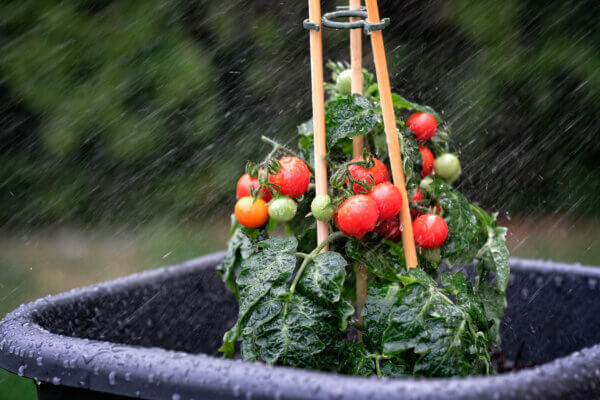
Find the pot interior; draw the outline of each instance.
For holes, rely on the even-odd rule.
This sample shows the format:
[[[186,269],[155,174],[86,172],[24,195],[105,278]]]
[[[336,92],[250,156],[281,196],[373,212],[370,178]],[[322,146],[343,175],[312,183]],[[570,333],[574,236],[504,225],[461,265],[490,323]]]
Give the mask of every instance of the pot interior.
[[[128,283],[108,284],[96,290],[85,290],[75,298],[66,297],[44,308],[35,315],[36,322],[48,331],[62,335],[147,347],[158,347],[170,350],[217,355],[223,334],[236,321],[237,305],[234,297],[212,268],[187,269],[180,273],[159,275],[145,281],[141,280],[134,284]],[[502,343],[501,356],[509,366],[514,359],[522,367],[546,362],[600,342],[600,277],[595,269],[525,260],[511,260],[512,276],[508,291],[508,308],[501,326]]]

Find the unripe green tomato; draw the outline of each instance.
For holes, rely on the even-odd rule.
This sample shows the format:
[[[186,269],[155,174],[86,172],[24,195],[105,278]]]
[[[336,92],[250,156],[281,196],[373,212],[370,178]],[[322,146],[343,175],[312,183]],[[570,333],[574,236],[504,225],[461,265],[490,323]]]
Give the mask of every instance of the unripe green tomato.
[[[287,222],[294,218],[297,211],[297,203],[293,200],[288,197],[280,197],[269,202],[268,210],[269,216],[274,220],[278,222]]]
[[[311,204],[311,210],[314,216],[317,220],[326,222],[330,220],[334,215],[336,210],[332,203],[329,195],[317,195],[313,200]]]
[[[446,181],[451,183],[457,180],[461,173],[461,168],[460,163],[457,157],[454,154],[446,153],[435,159],[434,167],[436,174]]]
[[[350,95],[352,90],[352,71],[349,69],[341,72],[338,76],[336,80],[336,86],[338,91],[340,95]]]
[[[424,178],[423,178],[420,183],[419,186],[421,189],[422,190],[428,193],[430,193],[432,189],[433,178],[429,176],[428,176]]]
[[[440,246],[436,248],[430,249],[422,249],[422,254],[425,259],[430,262],[437,265],[437,264],[441,263],[442,259]]]

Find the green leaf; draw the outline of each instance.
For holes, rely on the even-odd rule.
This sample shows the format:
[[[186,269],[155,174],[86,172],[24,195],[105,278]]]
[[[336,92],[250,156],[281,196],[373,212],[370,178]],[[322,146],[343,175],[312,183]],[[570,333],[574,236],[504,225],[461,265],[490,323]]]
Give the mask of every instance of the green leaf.
[[[486,339],[483,333],[475,331],[468,313],[456,305],[436,287],[416,284],[403,288],[398,294],[390,320],[390,324],[383,335],[383,351],[385,355],[399,356],[410,350],[420,356],[414,365],[414,374],[425,376],[463,376],[488,371],[490,365]]]
[[[281,284],[287,281],[291,278],[297,262],[296,257],[290,252],[295,251],[295,247],[285,247],[292,241],[281,241],[277,242],[270,239],[259,244],[266,245],[266,251],[255,254],[243,262],[238,278],[236,280],[239,290],[239,295],[240,318],[242,318],[249,309],[264,296],[265,296],[274,284]],[[268,250],[268,249],[287,248],[289,252],[273,252]],[[296,238],[287,238],[292,239],[294,243]]]
[[[451,266],[461,266],[474,260],[478,250],[476,235],[478,231],[477,223],[477,219],[469,203],[462,194],[440,179],[436,178],[430,186],[429,194],[435,199],[444,210],[444,218],[448,224],[449,230],[448,237],[442,246],[442,256],[448,261]]]
[[[247,318],[249,313],[269,292],[273,286],[280,285],[290,280],[296,265],[296,257],[291,253],[296,251],[297,241],[292,237],[273,237],[256,244],[256,248],[262,249],[262,251],[251,256],[241,262],[236,280],[239,296],[239,316],[235,326],[226,333],[223,339],[224,343],[219,350],[224,352],[226,357],[233,357],[234,343],[239,338],[240,332],[248,323]],[[263,301],[259,310],[254,312],[252,316],[263,314],[268,308]]]
[[[368,356],[368,352],[363,343],[345,341],[342,347],[341,355],[340,372],[344,374],[355,376],[372,376],[375,372],[375,366],[373,360]]]
[[[478,283],[477,292],[482,304],[484,313],[487,319],[492,322],[490,327],[489,327],[487,335],[489,340],[497,343],[501,343],[499,329],[501,320],[504,315],[504,312],[507,306],[507,302],[505,294],[495,287],[488,281],[485,280]]]
[[[373,352],[378,351],[381,347],[383,334],[390,323],[390,316],[394,308],[399,293],[401,289],[400,285],[396,283],[382,285],[370,284],[367,290],[367,297],[362,311],[363,323],[362,332],[363,340],[367,347]]]
[[[292,253],[296,251],[298,245],[297,241],[295,237],[291,237],[275,236],[260,242],[256,244],[256,247],[263,249],[265,253],[278,253],[282,252],[287,253]]]
[[[504,293],[509,281],[510,271],[509,253],[505,243],[507,230],[505,227],[496,227],[488,228],[488,237],[486,242],[477,253],[477,257],[480,261],[482,266],[486,269],[495,273],[495,280],[498,287]]]
[[[377,103],[363,96],[357,94],[346,97],[341,97],[326,104],[325,110],[326,114],[325,117],[328,148],[332,148],[341,138],[351,138],[368,133],[380,122]]]
[[[233,234],[228,243],[226,252],[222,262],[217,266],[216,271],[222,278],[236,296],[238,295],[238,289],[235,282],[239,269],[240,263],[251,255],[254,250],[251,239],[246,235],[242,229],[237,229]]]
[[[409,376],[411,375],[410,370],[412,365],[405,363],[403,359],[396,357],[391,358],[391,359],[383,361],[383,365],[381,367],[381,372],[382,376],[389,378],[399,378]]]
[[[401,149],[403,167],[407,184],[418,184],[421,178],[422,160],[421,154],[417,143],[413,135],[408,133],[406,129],[402,129],[399,133],[399,141]]]
[[[352,239],[347,242],[346,247],[346,255],[356,261],[362,262],[367,268],[371,272],[381,278],[392,281],[398,281],[398,275],[406,272],[406,268],[405,261],[401,258],[390,253],[388,246],[380,242],[371,244],[363,240]]]
[[[299,135],[304,137],[308,136],[312,136],[314,131],[313,126],[314,128],[313,120],[312,118],[297,126],[297,128]]]
[[[410,101],[399,95],[400,94],[392,93],[392,101],[395,109],[406,109],[412,111],[416,111],[428,113],[434,116],[438,122],[441,122],[442,120],[441,116],[432,108],[430,106],[420,105],[416,103]]]
[[[298,291],[303,294],[319,302],[332,303],[337,303],[340,299],[343,285],[346,275],[346,268],[347,262],[340,253],[329,251],[317,255],[312,262],[307,265],[301,278],[298,283]]]
[[[257,354],[265,363],[316,369],[319,367],[318,355],[342,337],[337,329],[338,323],[335,313],[299,294],[285,295],[280,294],[279,298],[271,298],[266,300],[279,302],[281,310],[275,315],[269,315],[269,320],[261,324],[259,328],[253,326],[251,330],[252,334],[247,336],[246,329],[242,338],[243,342],[250,341],[253,345],[252,354]],[[247,359],[245,353],[243,358]]]
[[[350,319],[355,314],[355,310],[352,304],[348,301],[342,301],[337,304],[336,312],[338,316],[339,322],[339,329],[343,332],[347,331]]]
[[[455,273],[447,273],[441,276],[441,281],[446,291],[456,297],[458,305],[466,311],[470,315],[472,320],[479,326],[480,330],[485,331],[489,328],[490,324],[484,313],[484,308],[481,300],[475,292],[472,283],[466,279],[464,274],[460,271]]]

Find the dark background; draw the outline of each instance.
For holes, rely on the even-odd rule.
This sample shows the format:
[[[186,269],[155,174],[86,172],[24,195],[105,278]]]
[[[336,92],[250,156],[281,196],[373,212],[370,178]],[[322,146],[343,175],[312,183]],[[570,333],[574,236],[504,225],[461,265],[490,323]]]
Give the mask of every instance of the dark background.
[[[226,214],[233,203],[233,186],[248,157],[257,160],[268,150],[257,139],[264,134],[286,141],[294,141],[295,125],[310,117],[308,38],[300,23],[307,13],[305,2],[291,1],[86,1],[3,1],[0,7],[0,220],[4,226],[40,225],[59,222],[142,222],[151,219],[202,220],[208,212]],[[435,107],[451,124],[464,171],[460,186],[474,200],[512,214],[565,212],[597,215],[600,186],[600,143],[594,139],[600,124],[600,3],[596,1],[452,1],[380,1],[381,15],[391,17],[392,24],[384,34],[394,89],[406,97]],[[348,60],[347,32],[326,30],[326,58],[336,60]],[[365,42],[365,66],[371,67],[369,41]],[[344,3],[326,1],[324,11]]]

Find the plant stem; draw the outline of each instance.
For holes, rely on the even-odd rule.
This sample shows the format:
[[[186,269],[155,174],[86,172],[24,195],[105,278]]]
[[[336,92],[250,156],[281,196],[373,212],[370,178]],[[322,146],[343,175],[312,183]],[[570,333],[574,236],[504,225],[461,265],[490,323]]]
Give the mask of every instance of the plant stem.
[[[315,257],[320,253],[322,249],[329,245],[332,241],[336,240],[347,235],[341,232],[336,232],[331,234],[318,246],[308,255],[303,255],[300,257],[305,257],[290,287],[290,293],[294,293],[297,285],[307,265],[314,260]]]
[[[380,358],[378,357],[376,357],[375,360],[376,367],[376,371],[378,378],[382,378],[383,376],[380,365]]]
[[[281,151],[287,154],[295,157],[300,158],[298,154],[281,144],[265,136],[262,136],[261,139],[264,142],[269,144],[274,147],[273,148],[273,149],[267,158],[269,158],[273,156],[277,151]],[[307,164],[307,166],[312,175],[314,176],[314,170],[311,166]]]

